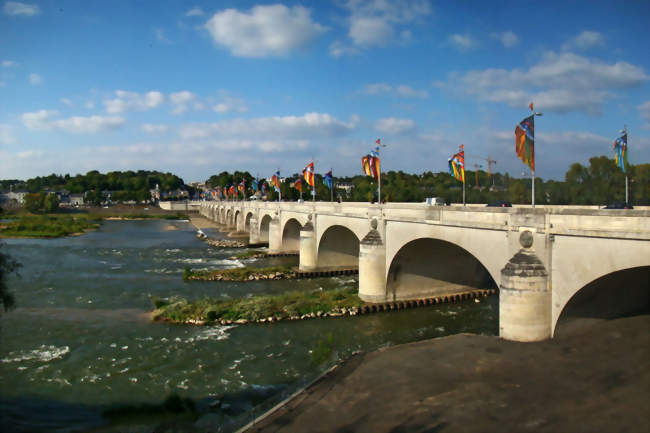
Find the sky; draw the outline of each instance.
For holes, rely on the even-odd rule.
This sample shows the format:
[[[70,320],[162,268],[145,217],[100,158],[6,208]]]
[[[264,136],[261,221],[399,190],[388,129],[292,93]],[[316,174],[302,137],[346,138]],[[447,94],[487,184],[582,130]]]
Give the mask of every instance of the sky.
[[[335,177],[361,174],[361,157],[369,152],[380,137],[382,171],[401,170],[411,173],[447,171],[447,160],[464,143],[467,169],[487,168],[486,157],[497,161],[493,169],[519,177],[530,172],[515,154],[514,128],[529,113],[529,102],[544,116],[536,117],[536,176],[561,180],[572,162],[587,164],[591,156],[612,155],[612,142],[626,124],[629,131],[629,162],[650,163],[650,1],[515,1],[341,0],[309,2],[215,1],[0,1],[0,179],[122,170],[158,170],[175,173],[187,182],[200,181],[222,171],[244,170],[266,178],[279,168],[283,176],[300,172],[312,159],[319,174],[332,170]]]

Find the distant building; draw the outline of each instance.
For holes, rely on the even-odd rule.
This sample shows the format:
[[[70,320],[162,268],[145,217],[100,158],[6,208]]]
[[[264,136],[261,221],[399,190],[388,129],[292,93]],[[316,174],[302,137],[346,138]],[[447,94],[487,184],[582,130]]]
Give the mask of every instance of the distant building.
[[[0,201],[10,203],[16,203],[21,205],[25,205],[24,204],[25,195],[29,193],[28,191],[11,191],[0,195]]]
[[[84,204],[84,194],[70,194],[69,196],[68,203],[72,206],[83,206]]]

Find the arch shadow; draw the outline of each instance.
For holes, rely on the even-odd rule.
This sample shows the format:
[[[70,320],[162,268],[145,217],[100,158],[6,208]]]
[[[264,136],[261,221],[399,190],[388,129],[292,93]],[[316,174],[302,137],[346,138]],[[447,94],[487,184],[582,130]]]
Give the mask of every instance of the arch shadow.
[[[260,242],[267,243],[269,242],[269,237],[270,223],[272,219],[270,215],[264,215],[260,223],[259,236]]]
[[[595,321],[612,319],[640,314],[646,314],[650,312],[650,266],[640,266],[617,271],[602,276],[590,282],[575,293],[567,302],[562,309],[554,328],[554,336],[565,335],[579,331]]]
[[[442,240],[431,238],[420,238],[409,242],[400,248],[389,266],[386,288],[388,297],[394,299],[411,299],[432,297],[457,293],[475,289],[498,289],[497,285],[487,269],[476,257],[458,245]]]
[[[359,263],[359,258],[360,240],[353,231],[343,226],[334,225],[327,228],[321,237],[318,247],[318,257],[317,262],[319,268],[343,268],[358,267]]]
[[[283,230],[282,239],[282,246],[284,251],[300,251],[300,232],[302,225],[295,218],[291,218],[286,222]]]

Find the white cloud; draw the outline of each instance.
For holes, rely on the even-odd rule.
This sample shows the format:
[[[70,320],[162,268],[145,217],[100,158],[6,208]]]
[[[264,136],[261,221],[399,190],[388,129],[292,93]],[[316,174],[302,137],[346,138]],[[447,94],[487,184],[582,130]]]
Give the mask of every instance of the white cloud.
[[[142,94],[120,90],[115,91],[116,98],[103,101],[107,112],[113,114],[118,114],[130,111],[146,111],[158,107],[164,102],[165,98],[161,92],[156,91],[152,91]]]
[[[503,32],[497,33],[492,33],[492,37],[500,41],[506,48],[510,48],[515,46],[519,44],[519,38],[514,32],[510,31]]]
[[[12,67],[16,65],[16,62],[9,60],[5,60],[1,62],[2,67]]]
[[[29,79],[30,84],[35,86],[38,85],[42,84],[42,77],[39,75],[35,73],[30,73],[28,77]]]
[[[357,116],[352,116],[349,122],[343,122],[326,113],[317,113],[313,112],[300,116],[280,116],[246,119],[236,119],[210,123],[199,123],[184,125],[179,132],[181,139],[200,139],[212,137],[217,137],[259,139],[306,139],[318,137],[333,137],[345,135],[354,129],[360,120]]]
[[[413,37],[412,29],[404,27],[430,14],[432,10],[427,0],[406,0],[399,2],[392,2],[384,0],[348,0],[342,5],[350,14],[347,19],[349,43],[339,40],[335,41],[329,48],[330,56],[337,57],[344,55],[358,54],[358,50],[352,47],[366,48],[374,46],[384,46],[392,42],[396,39],[403,43],[409,42]]]
[[[21,3],[22,2],[7,1],[4,6],[3,10],[6,15],[15,16],[21,15],[26,16],[31,16],[36,15],[40,13],[40,9],[38,5]]]
[[[186,17],[199,16],[203,16],[204,14],[204,12],[200,7],[196,6],[186,12],[185,15]]]
[[[372,83],[364,86],[360,93],[368,95],[392,95],[407,98],[416,98],[425,99],[429,96],[427,91],[415,89],[407,85],[402,84],[395,86],[390,85],[386,83]]]
[[[60,98],[59,101],[64,104],[68,106],[72,106],[73,104],[73,103],[70,99],[66,98]]]
[[[591,48],[599,47],[603,47],[605,45],[605,41],[604,37],[600,33],[592,31],[584,31],[576,36],[570,39],[562,46],[563,50],[570,50],[574,49],[581,50],[587,50]]]
[[[296,6],[289,8],[280,4],[265,6],[255,6],[250,11],[242,12],[235,9],[227,9],[217,13],[204,25],[216,43],[229,49],[233,55],[244,57],[284,56],[295,50],[305,47],[317,36],[325,31],[325,27],[313,21],[310,16],[310,10],[300,6]]]
[[[16,141],[15,137],[13,135],[13,129],[10,125],[6,124],[0,124],[0,144],[7,145],[15,143]]]
[[[248,107],[246,103],[243,99],[229,96],[224,96],[220,102],[214,106],[213,105],[213,110],[218,113],[222,113],[235,112],[242,113],[248,111]]]
[[[94,133],[104,131],[108,131],[116,129],[125,123],[125,119],[120,117],[107,117],[101,116],[79,117],[78,116],[62,119],[54,119],[59,113],[54,110],[41,110],[36,112],[25,113],[21,115],[22,122],[28,128],[42,131],[61,130],[72,133]]]
[[[376,121],[375,125],[375,129],[380,132],[391,134],[398,134],[406,132],[411,131],[415,128],[415,122],[410,119],[403,119],[391,117],[389,118],[383,118]]]
[[[363,47],[374,46],[380,46],[385,45],[388,41],[392,39],[393,33],[393,29],[390,23],[386,19],[375,17],[356,17],[351,19],[350,27],[348,35],[356,45]]]
[[[613,96],[613,91],[640,86],[650,78],[642,68],[625,62],[618,62],[611,64],[570,53],[555,54],[553,51],[545,54],[540,62],[527,70],[517,69],[491,69],[472,71],[460,74],[452,73],[447,83],[436,83],[441,87],[471,95],[485,101],[506,103],[514,107],[526,107],[531,100],[539,109],[560,112],[580,111],[590,114],[598,114],[605,100]]]
[[[169,129],[167,125],[161,124],[154,124],[146,123],[141,125],[141,127],[144,132],[151,134],[160,134],[165,133]]]
[[[187,111],[189,104],[197,99],[196,95],[191,92],[187,91],[182,91],[178,92],[172,93],[168,96],[173,107],[172,114],[181,114]]]
[[[643,103],[638,106],[637,107],[640,116],[645,122],[642,126],[643,129],[650,129],[650,100]]]
[[[477,42],[468,34],[463,35],[459,34],[453,34],[448,37],[450,43],[456,47],[462,50],[468,50],[473,48],[477,46]]]

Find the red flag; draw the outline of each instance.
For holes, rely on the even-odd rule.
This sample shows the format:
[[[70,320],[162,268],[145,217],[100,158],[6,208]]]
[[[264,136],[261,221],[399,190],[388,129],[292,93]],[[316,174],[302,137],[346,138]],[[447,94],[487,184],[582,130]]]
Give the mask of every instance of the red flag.
[[[532,101],[529,105],[530,110],[533,111],[534,111],[534,108],[533,103]]]
[[[379,137],[376,141],[376,144],[381,145]]]

